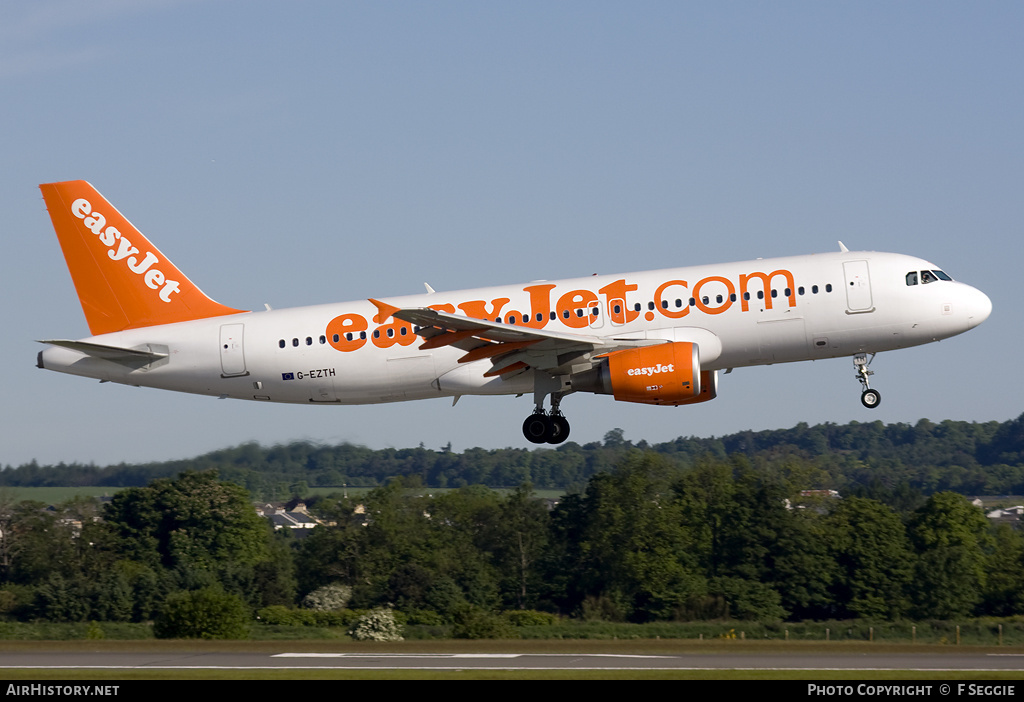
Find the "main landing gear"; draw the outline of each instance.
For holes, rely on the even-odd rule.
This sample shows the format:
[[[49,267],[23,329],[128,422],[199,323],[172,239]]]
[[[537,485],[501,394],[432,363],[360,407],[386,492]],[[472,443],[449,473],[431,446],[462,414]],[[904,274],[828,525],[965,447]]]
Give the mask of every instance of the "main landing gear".
[[[533,414],[528,417],[523,424],[523,433],[526,439],[535,444],[547,443],[552,444],[560,444],[568,438],[570,431],[569,421],[559,411],[561,396],[557,394],[552,394],[550,414],[544,411],[542,401],[538,404]]]
[[[872,353],[870,359],[864,354],[859,354],[853,357],[853,362],[856,372],[856,377],[863,389],[861,396],[861,402],[866,408],[873,409],[880,405],[881,396],[879,391],[870,388],[868,378],[875,373],[868,369],[876,354]]]

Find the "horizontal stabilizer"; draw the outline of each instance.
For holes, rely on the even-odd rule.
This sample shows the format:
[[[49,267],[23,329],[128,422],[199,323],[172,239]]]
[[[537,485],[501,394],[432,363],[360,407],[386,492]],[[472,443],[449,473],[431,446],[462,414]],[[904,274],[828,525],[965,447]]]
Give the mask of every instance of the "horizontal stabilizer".
[[[139,367],[157,362],[166,359],[169,355],[167,351],[155,351],[149,346],[149,350],[125,348],[80,341],[68,340],[39,340],[43,343],[68,349],[79,352],[91,357],[97,358],[132,367]]]

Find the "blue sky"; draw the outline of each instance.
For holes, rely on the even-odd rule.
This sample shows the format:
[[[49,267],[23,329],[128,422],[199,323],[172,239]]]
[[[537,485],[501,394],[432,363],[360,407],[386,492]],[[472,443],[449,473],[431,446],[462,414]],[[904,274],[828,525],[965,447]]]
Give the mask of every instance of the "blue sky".
[[[36,339],[86,337],[87,328],[37,187],[40,182],[88,179],[214,299],[235,307],[258,309],[417,293],[426,281],[438,290],[833,250],[841,239],[849,248],[893,251],[925,257],[993,298],[994,315],[977,330],[942,343],[879,355],[872,367],[884,400],[876,411],[862,409],[850,359],[737,370],[721,378],[719,399],[696,407],[650,408],[577,393],[562,403],[577,442],[597,440],[617,426],[632,440],[714,435],[829,421],[1007,420],[1024,412],[1019,279],[1024,179],[1024,6],[1017,2],[403,2],[40,0],[0,3],[0,200],[4,212],[0,274],[5,386],[0,396],[0,464],[143,461],[185,457],[250,440],[271,444],[301,439],[383,446],[526,447],[519,425],[532,408],[530,398],[470,398],[360,407],[271,406],[121,387],[35,369]]]

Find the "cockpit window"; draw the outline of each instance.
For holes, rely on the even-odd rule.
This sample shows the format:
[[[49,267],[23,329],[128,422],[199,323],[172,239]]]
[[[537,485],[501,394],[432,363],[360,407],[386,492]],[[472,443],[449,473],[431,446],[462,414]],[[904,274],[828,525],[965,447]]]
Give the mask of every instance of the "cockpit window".
[[[939,279],[930,271],[926,270],[921,272],[921,278],[922,284],[926,284],[939,281]]]
[[[918,284],[918,274],[916,271],[912,271],[906,274],[906,286],[914,286]]]
[[[931,271],[941,280],[946,281],[952,281],[952,278],[940,270],[935,270]]]

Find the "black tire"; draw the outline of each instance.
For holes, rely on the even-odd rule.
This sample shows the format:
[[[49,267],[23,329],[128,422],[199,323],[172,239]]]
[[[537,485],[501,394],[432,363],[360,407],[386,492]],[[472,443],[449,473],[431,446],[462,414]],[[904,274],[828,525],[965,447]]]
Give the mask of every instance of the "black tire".
[[[564,416],[557,415],[549,418],[551,426],[551,435],[547,438],[547,443],[552,444],[560,444],[567,440],[570,432],[570,426],[568,421]]]
[[[527,417],[523,424],[523,433],[526,439],[531,442],[537,444],[546,443],[552,431],[550,420],[546,415],[537,413]]]
[[[861,396],[861,403],[867,408],[872,409],[876,408],[880,404],[881,398],[880,394],[877,390],[869,389],[863,392]]]

